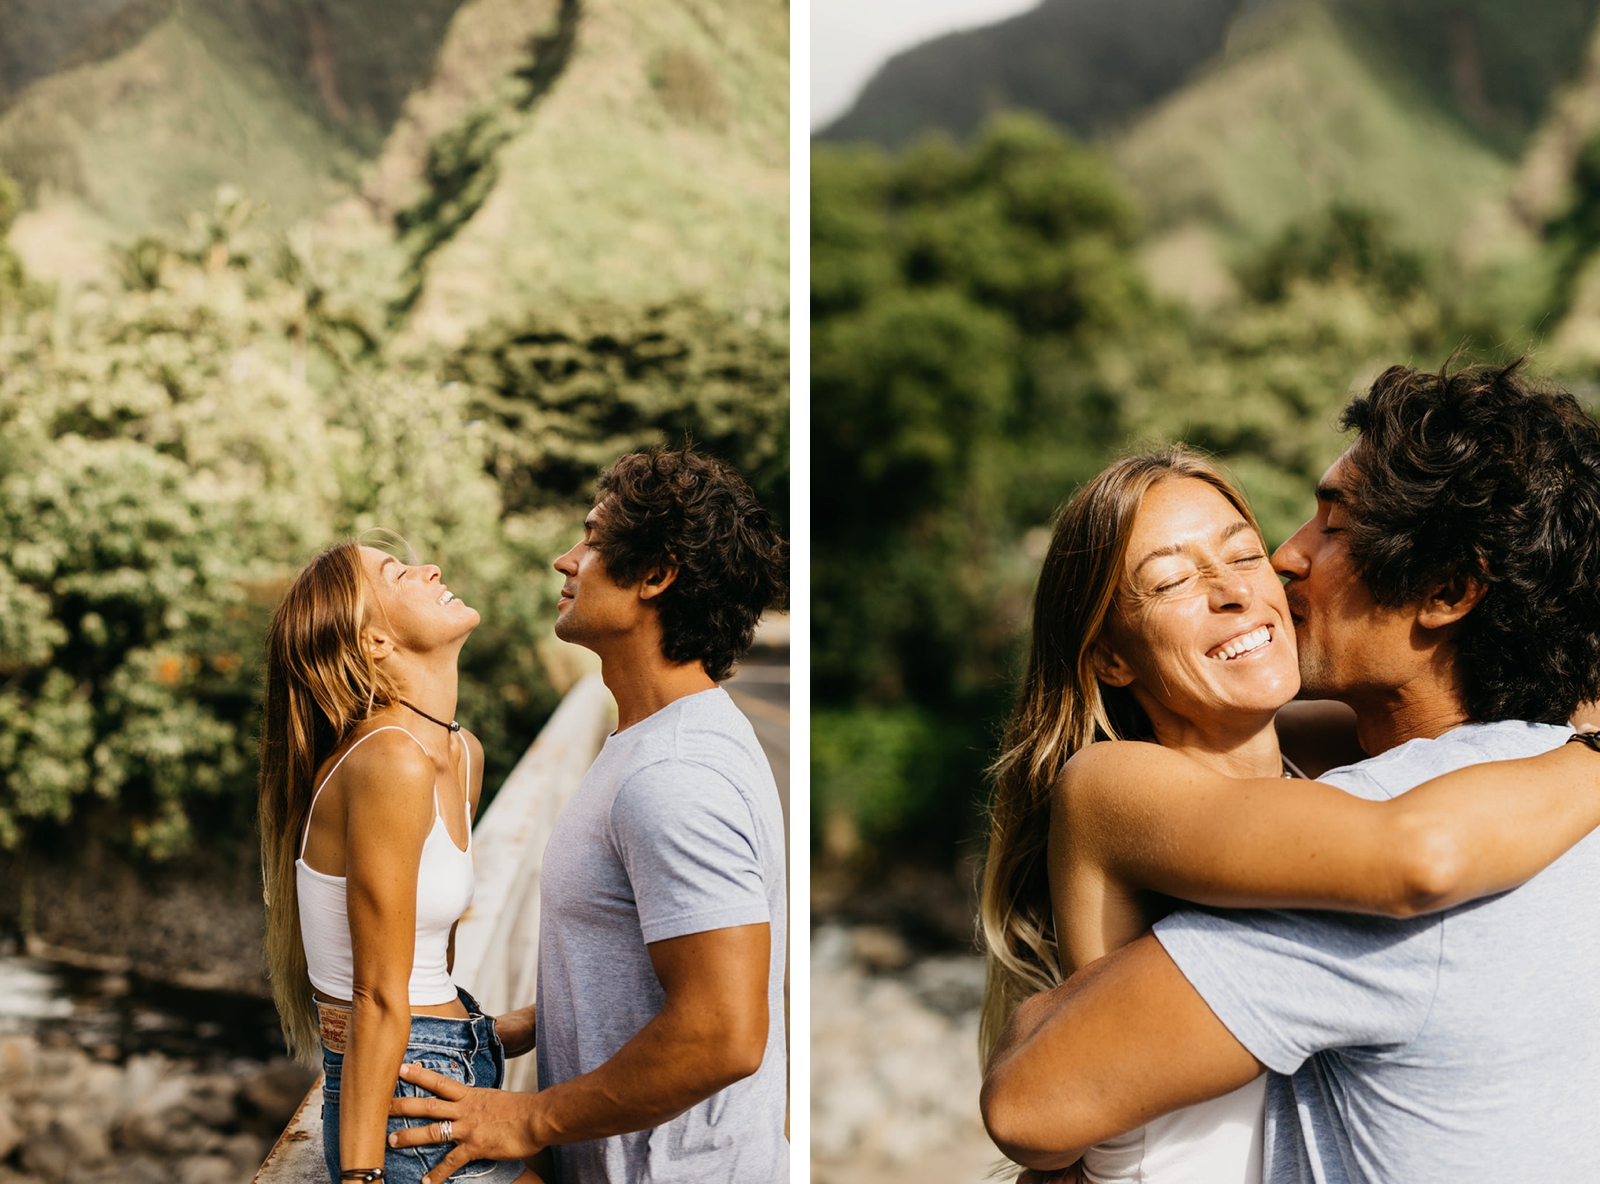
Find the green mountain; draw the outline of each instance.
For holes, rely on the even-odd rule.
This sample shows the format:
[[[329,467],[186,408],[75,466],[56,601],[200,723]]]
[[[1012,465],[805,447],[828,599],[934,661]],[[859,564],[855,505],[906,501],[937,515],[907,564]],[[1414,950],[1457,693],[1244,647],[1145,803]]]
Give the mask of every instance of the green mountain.
[[[819,139],[838,142],[865,140],[895,148],[933,127],[967,139],[997,110],[1029,109],[1086,137],[1111,130],[1181,85],[1197,67],[1218,52],[1243,0],[1044,0],[1036,9],[988,27],[945,35],[894,57],[879,70],[849,111],[817,134]]]
[[[935,40],[893,59],[867,86],[854,108],[818,137],[897,145],[934,130],[966,138],[995,110],[1030,109],[1102,144],[1138,197],[1145,217],[1147,270],[1159,288],[1206,305],[1229,295],[1231,267],[1293,225],[1307,223],[1333,203],[1370,209],[1390,233],[1432,255],[1451,254],[1473,265],[1489,257],[1522,256],[1561,201],[1579,141],[1552,149],[1534,133],[1550,119],[1552,96],[1578,77],[1600,4],[1587,0],[1269,0],[1180,4],[1157,0],[1046,0],[1036,10],[997,25]],[[1514,183],[1540,192],[1540,216],[1515,218],[1506,205]],[[1530,150],[1548,162],[1534,181],[1517,182],[1520,158]]]
[[[1124,177],[1141,197],[1150,232],[1158,233],[1192,222],[1208,225],[1229,237],[1259,243],[1333,202],[1361,205],[1381,213],[1406,242],[1444,248],[1486,196],[1502,193],[1511,179],[1514,163],[1416,87],[1398,85],[1327,10],[1311,5],[1283,5],[1244,21],[1217,62],[1198,79],[1158,104],[1108,146]]]
[[[332,297],[360,305],[371,332],[458,346],[483,325],[519,321],[532,311],[605,317],[687,299],[764,336],[787,335],[788,105],[788,6],[781,0],[674,0],[646,7],[608,0],[159,0],[5,0],[12,11],[0,17],[0,170],[17,180],[27,207],[9,236],[28,268],[46,279],[105,280],[117,267],[107,248],[155,231],[172,234],[224,185],[248,194],[269,226],[291,231]]]

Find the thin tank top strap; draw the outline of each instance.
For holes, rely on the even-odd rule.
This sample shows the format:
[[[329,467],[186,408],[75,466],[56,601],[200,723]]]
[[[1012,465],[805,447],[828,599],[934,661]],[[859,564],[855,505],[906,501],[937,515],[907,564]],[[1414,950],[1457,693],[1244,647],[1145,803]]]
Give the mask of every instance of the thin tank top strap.
[[[350,746],[329,771],[316,788],[308,811],[302,834],[302,840],[298,858],[303,860],[305,847],[309,834],[309,825],[321,792],[346,758],[367,739],[383,731],[390,730],[400,730],[414,740],[426,755],[427,750],[416,737],[405,728],[398,725],[385,725],[363,736]],[[435,786],[436,814],[437,812],[437,790]]]

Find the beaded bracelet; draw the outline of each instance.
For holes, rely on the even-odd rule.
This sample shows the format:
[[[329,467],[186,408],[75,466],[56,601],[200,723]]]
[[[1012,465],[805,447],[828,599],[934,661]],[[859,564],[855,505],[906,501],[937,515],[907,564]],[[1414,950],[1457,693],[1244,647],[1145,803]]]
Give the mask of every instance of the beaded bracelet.
[[[340,1181],[360,1181],[364,1184],[375,1184],[375,1182],[383,1180],[385,1173],[383,1167],[367,1169],[349,1169],[341,1170],[339,1177]]]

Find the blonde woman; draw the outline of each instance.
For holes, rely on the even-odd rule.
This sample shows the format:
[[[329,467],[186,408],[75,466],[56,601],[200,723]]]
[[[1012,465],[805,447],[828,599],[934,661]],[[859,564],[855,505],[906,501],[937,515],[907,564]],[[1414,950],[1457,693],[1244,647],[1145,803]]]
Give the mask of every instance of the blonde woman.
[[[1073,497],[1054,529],[1035,596],[1030,661],[997,768],[981,913],[988,952],[988,976],[980,1038],[985,1060],[1018,1004],[1137,937],[1182,900],[1223,907],[1300,907],[1410,916],[1510,888],[1538,872],[1600,823],[1591,765],[1579,781],[1570,750],[1448,774],[1389,801],[1368,801],[1299,777],[1280,751],[1274,718],[1300,688],[1295,632],[1286,598],[1245,498],[1219,467],[1180,447],[1115,463]],[[1253,1184],[1261,1179],[1263,1077],[1230,1094],[1153,1119],[1142,1128],[1089,1148],[1075,1168],[1084,1180],[1172,1184]]]
[[[451,978],[455,924],[474,896],[470,827],[482,783],[482,748],[455,721],[458,655],[480,616],[446,587],[436,566],[402,562],[381,550],[347,541],[318,555],[291,584],[273,618],[267,642],[266,704],[261,746],[259,814],[267,905],[267,947],[275,997],[291,1049],[308,1064],[319,1054],[324,1073],[324,1154],[332,1180],[414,1184],[448,1152],[449,1130],[430,1146],[389,1150],[386,1133],[408,1123],[387,1117],[392,1096],[416,1089],[396,1080],[402,1060],[421,1064],[471,1085],[500,1086],[506,1056],[532,1047],[532,1014],[502,1016],[507,1049],[495,1024]],[[488,1184],[535,1181],[520,1162],[475,1161],[450,1178]]]

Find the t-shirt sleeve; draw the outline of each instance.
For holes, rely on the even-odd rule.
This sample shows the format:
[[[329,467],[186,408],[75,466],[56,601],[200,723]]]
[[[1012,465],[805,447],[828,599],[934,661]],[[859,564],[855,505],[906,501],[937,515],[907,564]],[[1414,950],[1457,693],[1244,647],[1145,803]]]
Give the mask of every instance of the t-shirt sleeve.
[[[1399,1045],[1414,1038],[1427,1020],[1438,986],[1443,926],[1437,916],[1402,920],[1334,913],[1242,910],[1216,913],[1185,909],[1157,922],[1154,934],[1182,972],[1230,1032],[1268,1068],[1291,1075],[1311,1054],[1330,1049]]]
[[[756,830],[750,804],[726,777],[706,766],[691,761],[669,760],[650,765],[630,776],[617,794],[610,815],[612,834],[633,891],[645,943],[650,943],[709,930],[771,921],[762,864],[756,843]]]

